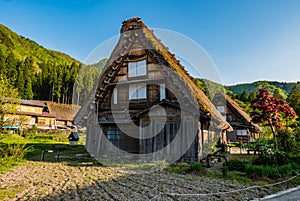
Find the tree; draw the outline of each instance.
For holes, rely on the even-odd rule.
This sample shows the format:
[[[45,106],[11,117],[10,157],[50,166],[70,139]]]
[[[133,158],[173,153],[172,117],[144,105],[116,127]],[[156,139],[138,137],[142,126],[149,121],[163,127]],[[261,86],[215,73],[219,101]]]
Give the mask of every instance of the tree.
[[[287,98],[287,100],[290,106],[294,109],[298,116],[300,115],[300,83],[298,83],[294,85],[292,89]]]
[[[276,88],[273,93],[273,97],[284,100],[285,98],[284,97],[284,93],[282,92],[283,91],[278,88]]]
[[[17,71],[16,67],[17,67],[19,61],[16,59],[14,54],[12,53],[14,52],[10,52],[6,58],[5,62],[6,64],[6,75],[9,79],[11,84],[14,86],[15,82],[17,78]]]
[[[10,85],[8,80],[5,76],[1,76],[0,79],[0,131],[1,131],[4,124],[4,114],[7,113],[14,113],[16,109],[16,107],[19,103],[20,102],[17,89],[15,89]]]
[[[252,91],[249,95],[249,102],[250,102],[255,99],[257,95],[258,95],[257,90]]]
[[[286,101],[276,98],[271,96],[270,93],[267,88],[262,88],[264,89],[260,89],[256,99],[252,100],[251,102],[251,106],[253,110],[251,114],[253,123],[262,123],[270,127],[273,135],[274,141],[275,149],[278,150],[277,139],[276,140],[277,135],[277,131],[283,128],[284,120],[288,121],[289,119],[293,119],[296,117],[296,113],[294,112],[293,108],[290,107]]]
[[[244,102],[249,102],[249,95],[245,89],[241,95],[240,93],[239,99]]]
[[[28,78],[25,82],[25,84],[23,98],[26,99],[30,100],[33,99],[32,83],[30,78]]]

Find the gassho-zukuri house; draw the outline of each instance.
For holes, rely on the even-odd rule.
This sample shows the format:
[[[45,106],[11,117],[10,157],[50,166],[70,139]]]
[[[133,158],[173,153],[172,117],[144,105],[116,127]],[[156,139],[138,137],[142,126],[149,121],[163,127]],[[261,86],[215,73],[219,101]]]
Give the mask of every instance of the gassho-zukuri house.
[[[86,149],[97,159],[109,157],[151,161],[152,160],[183,161],[191,162],[198,161],[211,151],[211,143],[225,136],[225,132],[232,131],[232,127],[225,120],[206,96],[195,84],[192,78],[181,64],[169,50],[138,17],[123,21],[120,37],[100,77],[91,94],[90,98],[81,108],[74,120],[74,124],[84,124],[87,128],[87,136]]]
[[[249,142],[255,139],[260,137],[260,133],[262,132],[262,128],[260,127],[256,124],[251,121],[251,117],[243,110],[237,102],[232,99],[227,95],[223,93],[219,92],[220,93],[216,93],[212,101],[214,105],[215,105],[217,109],[231,126],[232,126],[233,130],[229,132],[226,133],[226,136],[227,142]]]

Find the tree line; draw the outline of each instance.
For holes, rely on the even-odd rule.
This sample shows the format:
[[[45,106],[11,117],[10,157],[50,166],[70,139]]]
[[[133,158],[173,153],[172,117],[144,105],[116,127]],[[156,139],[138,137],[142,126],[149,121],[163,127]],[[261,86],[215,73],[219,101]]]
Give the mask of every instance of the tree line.
[[[18,59],[14,54],[13,51],[8,52],[5,57],[0,48],[0,76],[6,80],[11,86],[17,90],[20,98],[31,100],[42,100],[53,101],[58,103],[71,104],[73,95],[73,88],[75,82],[81,86],[81,87],[75,90],[78,96],[86,95],[87,89],[91,89],[90,85],[96,81],[102,69],[95,66],[96,65],[88,66],[72,62],[65,62],[45,61],[35,62],[33,58],[29,56],[22,60]]]

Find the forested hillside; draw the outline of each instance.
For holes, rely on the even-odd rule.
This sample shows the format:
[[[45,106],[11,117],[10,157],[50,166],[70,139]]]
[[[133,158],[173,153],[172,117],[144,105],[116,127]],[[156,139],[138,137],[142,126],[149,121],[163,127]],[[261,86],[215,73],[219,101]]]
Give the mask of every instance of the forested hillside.
[[[225,87],[229,90],[235,93],[236,94],[241,94],[246,92],[246,93],[250,94],[254,91],[255,91],[259,88],[263,88],[267,87],[272,93],[278,93],[285,98],[287,97],[287,96],[291,91],[295,83],[278,82],[274,81],[258,81],[256,82],[243,84],[239,84]]]
[[[27,99],[49,100],[61,103],[72,103],[73,87],[80,68],[84,68],[83,74],[77,82],[84,84],[87,82],[93,82],[100,73],[103,65],[103,61],[91,66],[84,66],[78,61],[63,53],[47,49],[33,41],[15,33],[3,25],[0,25],[0,76],[7,78],[11,85],[18,90],[20,98]],[[80,96],[83,91],[77,91]]]
[[[300,82],[294,83],[288,83],[272,81],[260,81],[251,83],[234,85],[232,86],[224,86],[218,83],[213,82],[209,80],[196,78],[195,77],[194,81],[198,87],[202,89],[205,94],[211,99],[214,97],[215,93],[220,91],[224,92],[236,101],[244,110],[250,114],[251,111],[250,104],[251,101],[256,98],[259,89],[266,88],[270,91],[272,96],[287,101],[291,107],[295,110],[299,117],[300,115],[300,104],[299,106],[300,98]]]
[[[33,41],[17,34],[6,27],[0,24],[0,76],[9,82],[12,87],[16,88],[19,94],[20,98],[27,99],[49,100],[61,103],[72,103],[72,97],[75,97],[74,102],[79,103],[85,100],[101,72],[106,63],[107,59],[104,59],[93,65],[85,65],[63,53],[47,49]],[[250,101],[256,97],[257,93],[257,89],[267,87],[274,96],[286,100],[294,106],[299,115],[300,111],[300,106],[296,104],[300,101],[299,88],[300,82],[296,83],[287,83],[271,81],[262,81],[246,84],[241,84],[230,86],[224,86],[206,79],[201,79],[195,78],[194,80],[197,86],[201,88],[208,97],[212,99],[217,91],[226,91],[226,93],[239,102],[242,107],[248,112]],[[73,89],[75,83],[76,85],[75,95]]]

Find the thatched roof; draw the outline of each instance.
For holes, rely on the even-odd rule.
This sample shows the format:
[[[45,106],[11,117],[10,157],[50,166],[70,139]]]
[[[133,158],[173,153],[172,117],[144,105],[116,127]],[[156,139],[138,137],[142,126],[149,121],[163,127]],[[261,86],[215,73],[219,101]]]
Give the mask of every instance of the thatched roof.
[[[80,107],[80,106],[75,105],[63,104],[56,103],[47,101],[46,104],[49,110],[49,113],[55,116],[55,119],[58,120],[73,121],[74,118],[78,111],[79,111]]]
[[[239,104],[230,97],[227,95],[223,93],[220,92],[215,94],[214,100],[216,98],[221,98],[225,100],[223,101],[226,101],[227,106],[236,114],[240,117],[242,121],[248,124],[255,129],[253,130],[257,132],[262,132],[262,129],[257,124],[253,123],[251,117],[241,108]]]
[[[192,78],[185,69],[175,57],[175,55],[170,53],[169,49],[163,45],[159,39],[154,36],[153,31],[148,28],[141,20],[141,18],[131,18],[131,19],[123,21],[120,38],[104,68],[97,87],[95,97],[94,95],[94,100],[102,97],[105,92],[107,84],[107,79],[105,75],[111,74],[111,69],[116,68],[123,62],[127,55],[134,42],[134,40],[139,39],[151,54],[152,54],[161,61],[167,66],[171,68],[186,85],[185,90],[188,89],[193,96],[194,96],[202,114],[204,113],[207,117],[212,117],[213,121],[216,122],[218,128],[226,130],[232,130],[231,126],[224,119],[211,102],[206,96],[201,89],[196,86]],[[88,108],[82,108],[82,111],[79,112],[79,116],[76,117],[75,123],[80,121],[84,114],[89,113]]]
[[[33,106],[40,107],[46,107],[45,103],[42,102],[37,100],[29,100],[21,99],[20,103],[23,105]]]

